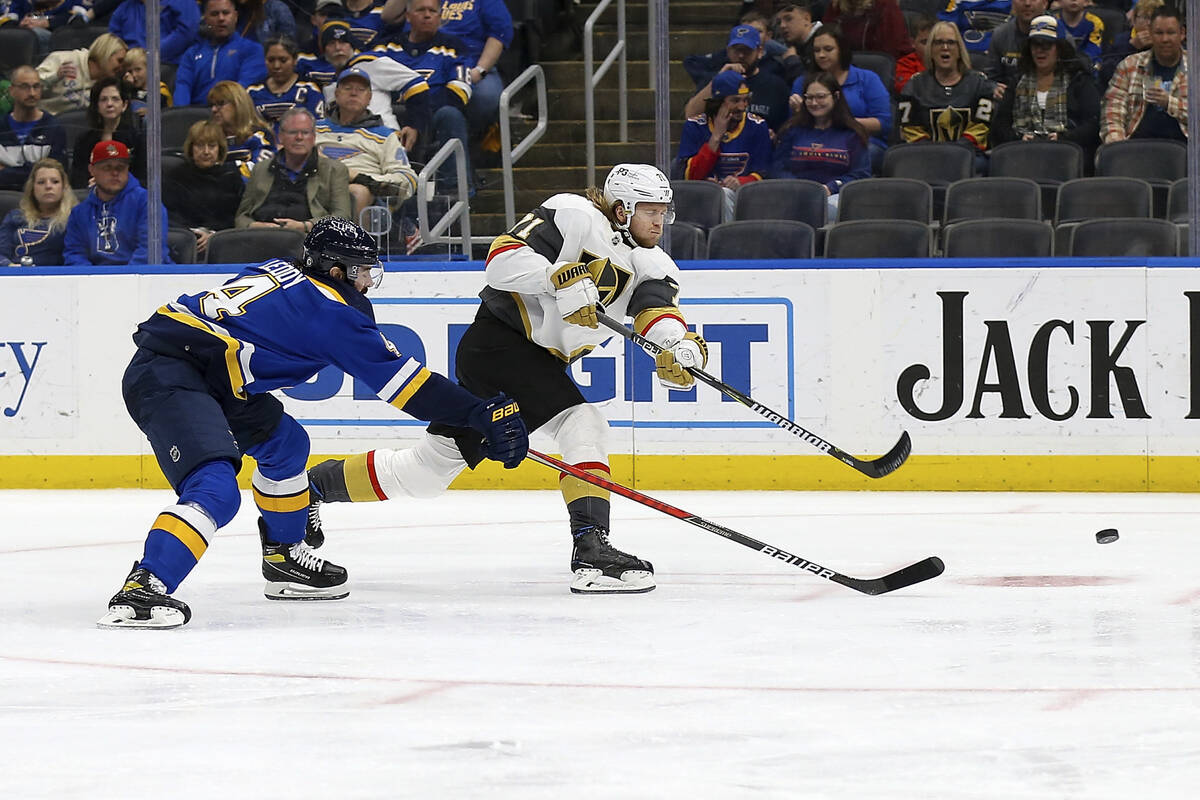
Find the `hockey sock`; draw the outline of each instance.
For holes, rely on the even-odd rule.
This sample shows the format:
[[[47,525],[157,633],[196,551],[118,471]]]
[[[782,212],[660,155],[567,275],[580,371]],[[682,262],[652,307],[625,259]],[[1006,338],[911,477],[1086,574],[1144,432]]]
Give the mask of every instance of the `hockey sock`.
[[[610,521],[610,507],[609,492],[565,473],[560,473],[560,489],[568,509],[572,534],[577,535],[586,530],[597,526],[608,530]],[[600,462],[583,462],[574,466],[605,478],[610,478],[609,465]]]
[[[269,479],[256,469],[252,479],[253,496],[267,527],[269,539],[276,543],[291,544],[301,541],[304,537],[310,498],[308,474],[304,472],[281,480]]]

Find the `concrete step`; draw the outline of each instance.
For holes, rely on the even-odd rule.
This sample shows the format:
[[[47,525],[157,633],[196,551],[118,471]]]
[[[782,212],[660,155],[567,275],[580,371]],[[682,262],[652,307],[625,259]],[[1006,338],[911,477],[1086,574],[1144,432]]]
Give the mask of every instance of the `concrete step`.
[[[548,89],[555,89],[584,86],[584,71],[582,61],[542,62],[546,75]],[[627,85],[632,88],[647,88],[650,84],[650,75],[649,60],[629,60],[627,64]],[[681,62],[676,61],[671,63],[668,73],[670,90],[695,92],[694,83],[682,66]],[[616,63],[600,82],[600,88],[616,88],[618,80]]]
[[[533,149],[552,143],[584,144],[586,140],[586,128],[583,118],[559,118],[551,117],[544,136]],[[629,141],[654,142],[656,122],[650,119],[637,119],[638,114],[631,108],[627,128]],[[596,123],[596,142],[619,142],[619,120],[598,119]],[[672,142],[678,143],[682,128],[682,120],[672,120],[668,126]],[[581,152],[582,157],[587,157]]]
[[[690,26],[709,26],[731,28],[737,21],[739,5],[722,0],[671,0],[668,10],[668,24],[674,27],[686,22]],[[626,27],[636,26],[644,29],[648,23],[648,2],[626,2]],[[615,3],[610,5],[598,21],[598,25],[615,25],[617,14]],[[598,4],[591,2],[586,2],[577,12],[578,23],[581,27]]]
[[[547,99],[551,118],[585,119],[585,97],[578,88],[549,89]],[[641,118],[653,119],[657,92],[644,88],[630,88],[626,94],[629,119]],[[594,94],[596,119],[615,120],[619,113],[620,92],[616,89],[600,88]],[[669,94],[669,107],[671,118],[681,117],[687,100],[695,93],[689,88],[682,90],[671,90]]]
[[[548,167],[577,165],[586,163],[586,152],[576,143],[556,143],[543,140],[536,145],[519,161],[514,170],[518,172],[526,167]],[[637,161],[653,160],[654,145],[653,141],[631,142],[601,142],[596,144],[596,158],[598,163],[617,163]]]
[[[727,41],[732,22],[726,27],[709,29],[693,28],[690,23],[682,19],[677,19],[671,23],[671,31],[669,35],[669,58],[674,61],[680,61],[686,56],[699,53],[708,53],[724,47]],[[643,31],[627,26],[626,34],[627,44],[626,58],[632,60],[648,60],[650,50],[648,35]],[[594,51],[597,61],[601,62],[616,44],[617,38],[615,30],[607,29],[597,30],[595,36]]]
[[[555,186],[540,188],[531,187],[526,184],[518,183],[514,193],[515,207],[514,212],[517,219],[539,205],[553,194],[564,192],[583,194],[586,188],[585,172],[587,168],[579,168],[578,177]],[[504,197],[502,185],[496,185],[496,189],[488,188],[479,192],[471,201],[471,217],[473,226],[477,216],[497,215],[504,216]],[[610,168],[610,164],[597,168],[597,182],[599,183]],[[496,232],[502,232],[506,227],[501,225]]]

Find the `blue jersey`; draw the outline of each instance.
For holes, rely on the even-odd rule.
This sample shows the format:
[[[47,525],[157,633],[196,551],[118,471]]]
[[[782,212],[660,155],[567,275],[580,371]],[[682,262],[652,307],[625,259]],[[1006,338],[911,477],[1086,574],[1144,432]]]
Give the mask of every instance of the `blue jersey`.
[[[408,67],[425,79],[429,86],[431,106],[436,109],[448,104],[463,108],[470,101],[471,85],[467,78],[468,66],[465,59],[465,47],[460,41],[439,32],[430,40],[418,43],[411,42],[406,36],[400,35],[393,42],[376,47],[374,52],[384,54]]]
[[[341,70],[326,60],[321,55],[310,53],[301,53],[297,56],[295,68],[296,73],[302,78],[323,87],[333,82],[336,76]]]
[[[185,296],[163,306],[138,327],[133,339],[139,346],[161,354],[177,356],[195,364],[219,394],[240,399],[303,383],[331,364],[363,382],[384,401],[420,419],[461,426],[467,425],[468,415],[481,401],[396,348],[377,328],[369,301],[343,282],[307,276],[289,261],[274,260],[247,268],[216,289]]]
[[[939,20],[952,22],[959,28],[967,48],[971,52],[986,53],[990,44],[991,31],[1009,18],[1011,9],[1011,0],[948,0],[946,8],[937,15]]]
[[[234,164],[238,169],[244,180],[248,181],[255,166],[261,162],[269,161],[275,152],[275,147],[271,137],[266,131],[256,130],[246,140],[239,142],[233,137],[227,137],[227,152],[225,163]]]
[[[271,91],[264,82],[250,85],[246,87],[256,111],[268,122],[272,125],[277,137],[279,119],[289,110],[296,107],[305,108],[311,112],[316,119],[324,118],[324,100],[321,88],[311,81],[296,79],[289,88],[278,94]]]
[[[1071,39],[1077,52],[1092,66],[1093,72],[1099,72],[1104,31],[1104,24],[1100,17],[1093,13],[1085,11],[1079,23],[1071,27],[1062,16],[1061,9],[1055,14],[1059,18],[1059,23],[1067,38]]]
[[[712,124],[703,113],[685,121],[681,134],[679,157],[685,168],[685,179],[701,179],[712,177],[720,180],[730,176],[765,176],[771,160],[772,148],[769,127],[762,118],[752,114],[745,114],[738,126],[726,132],[714,162],[711,155],[701,154],[701,158],[696,158],[712,136]]]
[[[476,63],[488,38],[494,38],[507,48],[511,43],[514,32],[512,16],[503,0],[442,0],[440,31],[462,41],[467,47],[466,58],[472,66]]]

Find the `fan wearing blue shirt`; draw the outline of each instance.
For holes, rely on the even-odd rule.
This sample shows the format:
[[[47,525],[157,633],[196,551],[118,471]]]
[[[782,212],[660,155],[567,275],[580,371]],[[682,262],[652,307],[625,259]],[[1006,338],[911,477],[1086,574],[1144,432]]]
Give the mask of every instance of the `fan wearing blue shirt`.
[[[205,103],[209,91],[220,81],[228,80],[246,87],[266,79],[266,66],[262,44],[246,39],[236,32],[238,14],[232,0],[204,0],[201,38],[184,53],[177,72],[173,100],[176,106],[198,105]]]

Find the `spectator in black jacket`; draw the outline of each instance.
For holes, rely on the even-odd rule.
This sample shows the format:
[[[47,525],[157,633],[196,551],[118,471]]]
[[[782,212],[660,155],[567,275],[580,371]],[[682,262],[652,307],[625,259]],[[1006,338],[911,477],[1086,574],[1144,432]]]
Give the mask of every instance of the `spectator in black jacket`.
[[[164,179],[163,201],[168,210],[170,225],[188,228],[196,237],[197,255],[204,255],[209,239],[215,231],[233,228],[237,209],[243,195],[245,183],[236,164],[226,163],[227,143],[223,128],[211,119],[194,123],[190,129],[183,148],[186,161],[175,168]]]
[[[712,97],[711,80],[720,71],[734,70],[743,75],[751,93],[748,112],[764,118],[773,132],[786,121],[790,114],[788,103],[789,87],[780,75],[780,64],[764,60],[760,31],[750,25],[740,24],[732,29],[725,53],[725,63],[717,63],[717,53],[684,58],[684,65],[700,90],[686,103],[684,114],[686,119],[703,112],[706,100]]]
[[[87,188],[90,184],[89,164],[92,151],[96,144],[102,141],[114,140],[122,142],[131,156],[130,172],[144,185],[146,176],[146,156],[145,137],[132,106],[132,89],[117,77],[108,77],[96,82],[92,88],[86,116],[88,128],[76,141],[71,172],[71,186],[77,189]]]
[[[34,67],[22,65],[12,71],[9,93],[13,102],[12,111],[0,118],[0,189],[23,189],[33,163],[48,157],[63,163],[66,159],[66,133],[52,115],[38,107],[42,97],[42,83]]]

